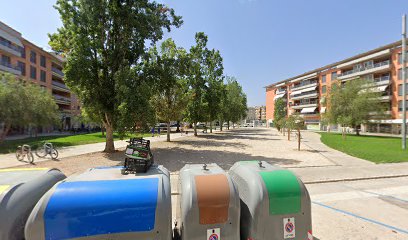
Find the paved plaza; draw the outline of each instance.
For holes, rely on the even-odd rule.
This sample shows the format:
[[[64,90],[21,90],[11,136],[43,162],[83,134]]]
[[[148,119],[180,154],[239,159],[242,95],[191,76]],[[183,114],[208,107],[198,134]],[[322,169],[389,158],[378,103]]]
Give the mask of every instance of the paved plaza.
[[[297,143],[294,135],[288,140],[274,129],[258,128],[241,128],[210,134],[202,134],[198,137],[175,135],[172,142],[163,142],[164,136],[151,142],[156,163],[163,165],[172,172],[173,213],[177,218],[178,172],[185,164],[198,163],[216,163],[227,171],[236,161],[247,160],[261,160],[287,168],[293,171],[305,182],[311,196],[312,203],[313,235],[318,239],[408,239],[408,163],[388,164],[376,164],[349,156],[327,147],[319,141],[319,133],[309,132],[303,132],[301,151],[297,151]],[[82,155],[74,154],[75,146],[65,153],[73,153],[65,155],[62,149],[62,158],[57,161],[48,161],[38,162],[30,167],[55,167],[61,169],[65,174],[70,175],[81,172],[90,167],[122,165],[123,157],[123,151],[111,154],[100,153],[104,145],[94,145],[93,152]],[[124,144],[116,144],[123,149]]]

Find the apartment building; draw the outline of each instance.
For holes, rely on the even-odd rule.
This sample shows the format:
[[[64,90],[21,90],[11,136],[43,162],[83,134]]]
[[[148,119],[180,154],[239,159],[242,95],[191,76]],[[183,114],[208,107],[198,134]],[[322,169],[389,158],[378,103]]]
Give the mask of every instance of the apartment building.
[[[62,71],[64,58],[52,52],[48,52],[32,43],[21,36],[23,35],[0,21],[0,71],[8,72],[29,83],[36,84],[52,94],[60,110],[61,125],[57,127],[66,130],[70,128],[72,124],[72,120],[73,116],[80,114],[80,108],[79,103],[76,97],[64,83],[64,75]]]
[[[402,76],[401,72],[402,62],[402,53],[401,40],[352,57],[312,70],[300,75],[283,80],[265,87],[266,91],[266,117],[269,126],[273,122],[274,104],[277,99],[283,99],[287,106],[287,114],[299,113],[304,117],[306,125],[308,129],[319,129],[323,130],[327,127],[321,121],[321,115],[326,112],[327,107],[326,102],[327,95],[331,88],[332,83],[337,82],[344,82],[359,78],[374,81],[376,86],[375,91],[381,92],[381,102],[386,107],[385,118],[377,120],[374,116],[368,125],[361,126],[363,132],[373,132],[397,134],[401,134],[402,112]],[[332,129],[338,126],[331,126]]]

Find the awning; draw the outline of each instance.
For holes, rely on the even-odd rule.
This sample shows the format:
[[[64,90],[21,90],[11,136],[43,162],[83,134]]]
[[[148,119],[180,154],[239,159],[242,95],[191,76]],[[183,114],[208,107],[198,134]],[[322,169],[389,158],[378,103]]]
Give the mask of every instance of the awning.
[[[307,108],[303,108],[301,111],[301,113],[311,113],[315,112],[316,108],[317,107],[311,107]]]
[[[386,86],[381,86],[375,87],[363,89],[359,91],[359,93],[363,93],[367,92],[368,89],[369,89],[373,92],[382,92],[386,90],[389,86],[390,85],[384,85]]]
[[[326,107],[321,107],[320,112],[321,113],[325,113],[326,111]]]
[[[274,100],[281,98],[286,94],[284,92],[283,94],[279,94],[274,97]]]
[[[14,36],[13,36],[5,31],[1,29],[0,30],[0,36],[9,41],[21,47],[24,47],[20,39]]]
[[[317,86],[312,86],[314,87],[309,87],[301,90],[301,92],[306,92],[316,90]]]
[[[298,91],[294,91],[289,95],[293,96],[294,95],[301,94],[303,90],[296,90]]]
[[[387,87],[388,89],[388,85],[384,85],[386,86],[380,86],[373,89],[374,92],[382,92],[386,90]]]

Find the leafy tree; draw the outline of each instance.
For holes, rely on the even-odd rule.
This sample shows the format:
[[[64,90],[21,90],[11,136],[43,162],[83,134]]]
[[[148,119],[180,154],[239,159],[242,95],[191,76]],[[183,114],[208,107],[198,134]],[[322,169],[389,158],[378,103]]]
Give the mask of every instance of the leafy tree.
[[[134,127],[139,119],[147,119],[151,112],[148,103],[150,96],[150,85],[149,78],[143,74],[143,58],[146,54],[146,46],[149,42],[153,44],[162,38],[164,29],[170,30],[172,26],[179,27],[182,23],[181,17],[175,15],[174,10],[166,7],[162,4],[145,0],[136,0],[132,1],[120,0],[58,0],[55,7],[60,14],[63,26],[55,33],[50,35],[50,45],[55,51],[66,54],[67,61],[64,67],[65,79],[68,85],[79,97],[86,110],[91,111],[101,120],[106,130],[106,141],[105,152],[114,152],[113,131],[118,128],[122,130]]]
[[[288,129],[288,140],[290,140],[290,135],[291,129],[296,130],[297,132],[298,147],[298,151],[300,151],[301,138],[301,134],[300,130],[304,128],[304,120],[300,115],[296,114],[293,114],[289,116],[286,121],[286,126]]]
[[[218,120],[220,125],[220,131],[223,131],[223,124],[226,119],[229,119],[229,110],[227,94],[227,85],[225,84],[223,84],[220,89],[219,94],[220,99],[219,103],[219,107],[217,113]]]
[[[376,115],[380,117],[384,109],[380,99],[381,93],[375,91],[375,85],[371,82],[360,79],[355,80],[349,81],[340,86],[338,85],[333,85],[331,90],[329,93],[329,106],[326,118],[328,119],[330,123],[339,124],[343,127],[343,136],[345,137],[344,127],[352,127],[356,129],[357,136],[359,133],[358,127],[362,124],[366,123]]]
[[[25,127],[27,126],[36,128],[49,126],[58,123],[58,107],[50,93],[40,88],[39,86],[31,84],[27,84],[16,80],[15,76],[8,74],[0,74],[0,124],[1,128],[0,135],[0,142],[4,141],[12,126],[13,127]]]
[[[208,107],[208,103],[205,97],[205,91],[207,90],[205,74],[207,73],[205,67],[207,62],[206,58],[208,49],[207,48],[208,37],[202,32],[200,32],[195,35],[196,44],[190,48],[189,59],[189,65],[187,73],[188,79],[189,89],[189,93],[191,98],[187,106],[187,110],[186,119],[192,123],[194,127],[194,135],[197,136],[197,122],[207,120]]]
[[[206,72],[205,76],[207,84],[206,83],[207,88],[205,92],[205,98],[208,105],[207,112],[208,120],[210,123],[210,133],[212,133],[212,122],[216,120],[218,113],[220,110],[223,87],[223,67],[222,58],[218,50],[216,52],[214,49],[210,51],[207,51],[206,62]]]
[[[155,77],[157,82],[152,100],[152,104],[159,119],[165,121],[167,124],[167,141],[170,141],[170,122],[172,121],[181,120],[186,104],[187,106],[188,98],[187,91],[188,89],[187,82],[184,75],[186,64],[186,52],[183,48],[178,48],[172,39],[168,39],[161,44],[160,53],[158,52],[157,48],[153,48],[150,52],[151,62],[148,67],[149,69]]]
[[[274,111],[274,124],[278,130],[279,132],[282,127],[283,127],[284,122],[285,121],[281,119],[285,119],[287,114],[286,109],[286,103],[282,100],[284,99],[280,98],[276,100],[274,106],[275,106]]]
[[[245,117],[247,113],[247,98],[236,78],[227,76],[226,78],[227,80],[226,90],[227,94],[226,99],[226,106],[224,107],[227,111],[226,115],[226,119],[228,123],[228,130],[229,128],[229,122],[236,123]]]

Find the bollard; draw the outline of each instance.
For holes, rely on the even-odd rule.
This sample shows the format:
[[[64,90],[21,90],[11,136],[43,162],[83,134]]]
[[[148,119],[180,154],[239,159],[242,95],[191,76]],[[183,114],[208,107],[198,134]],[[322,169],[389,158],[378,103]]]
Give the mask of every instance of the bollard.
[[[199,240],[203,239],[214,240],[235,240],[239,239],[239,230],[240,208],[239,196],[233,183],[229,176],[216,164],[194,164],[187,165],[180,170],[180,179],[181,197],[180,201],[181,215],[181,235],[183,240]]]
[[[122,167],[103,167],[90,169],[82,174],[68,178],[57,184],[40,200],[32,212],[26,224],[25,232],[27,240],[58,239],[109,239],[170,240],[172,235],[171,226],[171,203],[170,174],[164,167],[154,165],[145,173],[121,175]]]
[[[241,201],[241,240],[285,239],[303,239],[312,240],[311,205],[309,194],[304,184],[292,172],[269,164],[263,161],[242,161],[234,164],[230,169],[229,174],[237,187]]]
[[[0,169],[0,240],[17,240],[24,239],[24,227],[28,217],[33,208],[43,195],[59,181],[65,178],[65,175],[56,169],[40,168],[17,168],[13,169]]]

